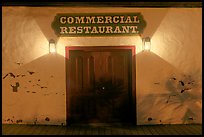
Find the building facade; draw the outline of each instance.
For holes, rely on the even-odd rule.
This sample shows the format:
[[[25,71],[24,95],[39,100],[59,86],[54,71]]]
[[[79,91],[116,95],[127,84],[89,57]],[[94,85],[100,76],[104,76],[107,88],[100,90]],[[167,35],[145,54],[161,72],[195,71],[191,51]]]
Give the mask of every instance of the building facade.
[[[202,123],[202,22],[202,8],[198,7],[162,7],[158,8],[150,7],[110,7],[106,6],[98,7],[78,6],[80,7],[64,6],[2,6],[2,123],[16,124],[39,124],[68,125],[71,123],[100,123],[129,122],[137,125],[152,124],[177,124]],[[68,14],[61,19],[61,23],[70,27],[73,20],[67,16],[68,15],[81,15],[92,17],[93,14],[106,16],[116,15],[124,15],[140,13],[146,23],[141,33],[135,34],[132,29],[129,35],[125,34],[121,35],[115,34],[98,34],[95,30],[90,30],[90,35],[85,34],[81,35],[80,30],[65,28],[60,31],[67,36],[57,35],[52,25],[57,15],[62,13]],[[119,16],[113,20],[114,16],[107,22],[113,26],[120,25],[122,18],[119,23]],[[143,40],[145,37],[150,38],[151,44],[149,49],[145,51]],[[137,19],[133,20],[125,18],[126,23],[137,22]],[[118,33],[127,30],[109,30],[109,33],[114,32]],[[52,44],[57,47],[55,52],[50,51]],[[98,25],[96,20],[89,20],[94,25]],[[75,21],[75,27],[83,27],[83,24],[77,25]],[[51,38],[54,43],[50,43]],[[98,23],[103,20],[99,19]]]

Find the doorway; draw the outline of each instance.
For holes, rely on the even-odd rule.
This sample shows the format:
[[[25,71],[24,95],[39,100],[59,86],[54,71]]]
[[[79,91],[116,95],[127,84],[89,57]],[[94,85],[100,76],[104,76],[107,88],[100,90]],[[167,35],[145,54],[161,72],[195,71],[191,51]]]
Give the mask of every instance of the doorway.
[[[68,125],[71,124],[101,123],[130,123],[135,124],[136,120],[135,90],[135,46],[126,46],[88,47],[73,47],[66,47],[66,87],[67,115],[67,121]]]

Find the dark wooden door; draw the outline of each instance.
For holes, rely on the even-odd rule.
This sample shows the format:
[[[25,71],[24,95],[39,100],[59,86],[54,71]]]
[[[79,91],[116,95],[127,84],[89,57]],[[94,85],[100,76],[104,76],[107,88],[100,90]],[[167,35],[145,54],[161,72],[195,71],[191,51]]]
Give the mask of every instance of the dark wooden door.
[[[133,112],[132,91],[132,69],[131,65],[132,61],[132,50],[116,49],[112,50],[88,49],[84,48],[79,50],[69,50],[68,73],[68,103],[69,123],[108,123],[128,123],[133,120],[132,116]]]

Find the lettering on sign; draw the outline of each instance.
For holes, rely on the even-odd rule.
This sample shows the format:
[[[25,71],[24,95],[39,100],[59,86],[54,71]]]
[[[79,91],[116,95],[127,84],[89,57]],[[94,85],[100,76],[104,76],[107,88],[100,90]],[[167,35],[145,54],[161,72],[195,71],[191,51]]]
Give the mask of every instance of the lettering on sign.
[[[52,27],[54,30],[57,36],[100,36],[121,35],[138,35],[142,34],[143,31],[146,26],[146,23],[141,14],[142,13],[124,13],[104,14],[97,13],[99,14],[71,14],[61,13],[56,15],[53,22],[52,23]]]

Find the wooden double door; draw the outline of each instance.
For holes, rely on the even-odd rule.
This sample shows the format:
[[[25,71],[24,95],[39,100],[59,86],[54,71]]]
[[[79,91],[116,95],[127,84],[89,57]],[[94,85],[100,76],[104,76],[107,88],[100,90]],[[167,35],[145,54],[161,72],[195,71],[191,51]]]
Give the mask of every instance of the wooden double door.
[[[135,111],[135,106],[134,99],[135,97],[132,84],[133,84],[133,74],[132,72],[133,66],[132,62],[133,54],[132,48],[121,48],[111,47],[107,48],[103,47],[70,47],[66,49],[67,55],[67,116],[68,124],[77,123],[134,123]]]

